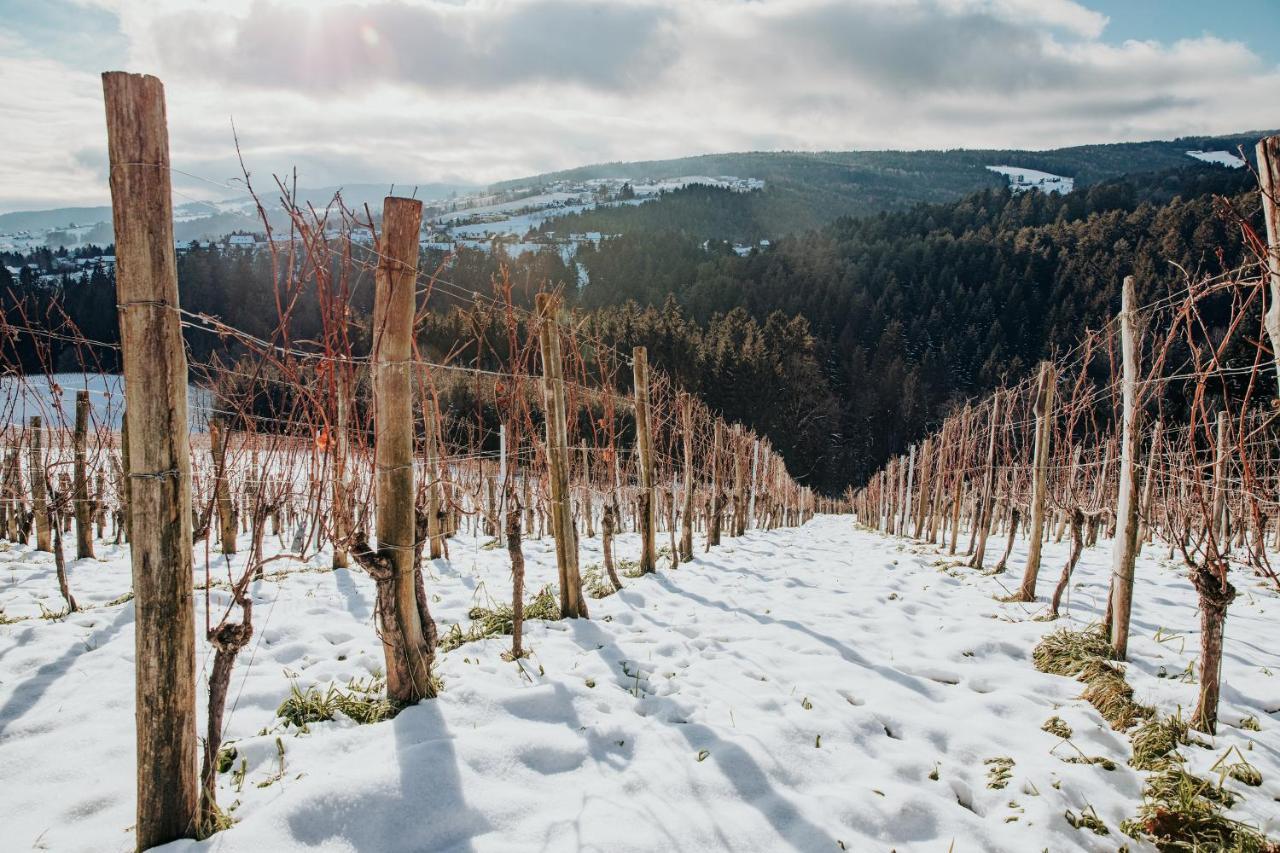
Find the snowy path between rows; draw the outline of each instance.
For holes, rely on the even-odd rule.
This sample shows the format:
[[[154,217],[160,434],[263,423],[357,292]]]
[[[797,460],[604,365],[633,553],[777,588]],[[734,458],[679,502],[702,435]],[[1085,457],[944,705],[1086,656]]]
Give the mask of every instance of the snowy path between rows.
[[[327,686],[381,669],[381,652],[372,629],[373,584],[360,571],[305,571],[254,585],[257,638],[236,665],[227,733],[249,768],[239,793],[224,773],[218,797],[239,823],[203,843],[179,842],[166,850],[540,851],[765,850],[992,851],[1145,849],[1119,834],[1118,824],[1138,808],[1143,775],[1128,767],[1129,743],[1079,697],[1080,684],[1034,671],[1029,652],[1043,632],[1096,619],[1109,570],[1109,544],[1085,551],[1064,621],[1032,621],[1039,606],[999,603],[993,598],[1016,586],[1026,545],[1016,546],[1009,575],[987,577],[949,563],[934,548],[855,529],[848,517],[819,517],[800,529],[749,533],[674,571],[627,581],[621,594],[590,602],[593,620],[529,624],[527,639],[535,654],[520,665],[500,659],[509,637],[465,645],[440,657],[445,693],[384,723],[360,726],[346,719],[312,725],[309,733],[273,728],[290,683]],[[0,823],[4,849],[126,851],[133,845],[133,605],[102,605],[128,589],[127,551],[103,547],[104,560],[71,563],[72,591],[98,608],[60,620],[25,619],[0,627]],[[1210,750],[1188,749],[1191,769],[1203,772],[1233,744],[1263,773],[1263,786],[1247,789],[1232,815],[1278,834],[1280,810],[1280,599],[1238,572],[1241,595],[1228,616],[1221,731]],[[1179,568],[1149,547],[1139,563],[1129,678],[1140,698],[1168,712],[1193,706],[1196,685],[1178,678],[1197,654],[1195,596]],[[465,620],[469,606],[509,594],[506,554],[462,537],[451,542],[452,560],[433,563],[427,587],[440,626]],[[0,553],[0,605],[11,618],[60,608],[51,556],[16,547]],[[555,575],[550,542],[527,541],[530,595]],[[1069,827],[1063,813],[1091,805],[1112,831],[1106,838]],[[989,789],[987,759],[1007,756],[1015,761],[1007,788]],[[1042,597],[1050,593],[1066,549],[1050,544],[1041,581]],[[1076,731],[1069,745],[1040,729],[1056,713]],[[1081,753],[1114,758],[1115,771],[1063,760]],[[598,540],[586,540],[582,565],[598,560]],[[624,557],[639,550],[633,535],[618,543]],[[1261,732],[1236,727],[1247,715],[1258,718]],[[208,645],[199,641],[197,666],[206,665]]]

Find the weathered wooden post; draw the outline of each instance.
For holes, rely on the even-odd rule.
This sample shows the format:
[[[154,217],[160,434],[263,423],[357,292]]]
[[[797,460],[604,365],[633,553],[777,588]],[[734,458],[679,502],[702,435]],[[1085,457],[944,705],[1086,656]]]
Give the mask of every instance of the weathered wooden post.
[[[1125,276],[1122,286],[1122,303],[1120,317],[1122,361],[1122,435],[1117,506],[1117,527],[1113,545],[1113,565],[1110,608],[1110,639],[1114,658],[1120,660],[1126,659],[1133,590],[1138,524],[1138,483],[1135,471],[1139,433],[1137,418],[1137,386],[1138,358],[1135,321],[1135,286],[1133,276]]]
[[[693,558],[692,535],[693,531],[694,489],[693,437],[692,399],[688,393],[681,392],[679,396],[679,405],[681,420],[683,459],[683,504],[679,550],[679,561],[690,562]]]
[[[21,429],[16,429],[15,433],[16,443],[8,449],[6,458],[3,487],[9,509],[3,534],[11,542],[20,542],[26,545],[26,534],[24,528],[25,507],[21,487],[20,456],[20,446],[22,442]]]
[[[720,473],[719,454],[721,443],[722,422],[717,417],[714,422],[711,461],[711,490],[709,512],[707,523],[706,552],[712,547],[720,545],[722,505],[722,489],[720,481]]]
[[[117,296],[126,398],[130,421],[128,466],[131,555],[134,586],[137,760],[137,849],[143,850],[194,834],[198,801],[197,786],[194,626],[192,595],[192,544],[186,361],[181,332],[172,221],[168,141],[163,86],[156,77],[110,71],[103,76],[117,270]]]
[[[747,451],[750,445],[750,439],[740,424],[735,424],[734,454],[735,466],[733,536],[739,537],[744,535],[747,527],[748,471],[749,459]]]
[[[105,540],[105,529],[107,513],[105,495],[106,497],[105,485],[106,481],[104,472],[100,470],[96,473],[95,482],[95,495],[93,504],[96,533],[97,538]]]
[[[497,518],[498,522],[496,537],[499,544],[505,544],[506,531],[508,524],[503,520],[507,518],[505,509],[508,492],[514,497],[514,482],[508,485],[507,448],[507,438],[508,434],[506,424],[499,425],[499,469],[498,478],[499,486]],[[519,527],[519,517],[517,512],[516,523]]]
[[[1213,468],[1213,496],[1210,540],[1214,548],[1213,558],[1217,558],[1229,551],[1229,522],[1227,512],[1227,494],[1228,490],[1226,466],[1228,461],[1228,431],[1227,414],[1225,410],[1218,412],[1216,426],[1216,444]]]
[[[1135,556],[1140,556],[1143,545],[1146,541],[1152,528],[1152,511],[1158,451],[1161,444],[1162,424],[1158,419],[1153,426],[1147,460],[1141,501],[1139,509],[1140,515],[1139,530],[1135,548]]]
[[[0,535],[11,540],[11,519],[16,513],[14,488],[13,483],[14,447],[10,446],[7,452],[2,479],[0,479]]]
[[[933,487],[929,517],[929,543],[933,544],[938,542],[940,533],[945,534],[942,500],[948,450],[948,443],[953,431],[953,421],[949,417],[944,423],[940,433],[935,454],[935,467],[932,475]]]
[[[1001,393],[998,389],[993,396],[988,448],[983,481],[980,493],[977,495],[978,505],[974,513],[976,538],[970,565],[976,569],[982,569],[985,553],[986,541],[990,531],[992,511],[997,437],[1000,427],[1000,415]]]
[[[503,487],[504,492],[509,491],[503,535],[511,564],[512,578],[512,607],[513,621],[511,659],[516,660],[526,655],[522,645],[523,629],[523,597],[525,565],[521,541],[521,509],[513,483],[509,485],[504,482]]]
[[[910,525],[914,516],[913,509],[916,451],[916,445],[912,444],[909,448],[907,472],[903,495],[904,499],[901,505],[901,512],[898,523],[898,533],[902,536],[910,536]]]
[[[349,521],[351,509],[349,505],[349,489],[347,479],[347,467],[350,395],[349,377],[346,364],[335,362],[333,378],[335,395],[335,423],[329,446],[331,457],[331,533],[333,544],[332,569],[348,568],[349,564],[347,545],[351,533]]]
[[[94,558],[93,537],[93,523],[94,507],[90,500],[89,479],[87,471],[86,449],[89,412],[89,398],[87,390],[78,390],[76,396],[76,410],[73,440],[73,494],[77,544],[77,559]]]
[[[929,507],[930,487],[930,473],[933,460],[933,441],[931,437],[924,440],[919,456],[919,470],[920,474],[917,486],[918,491],[913,522],[914,528],[912,536],[918,540],[923,538],[924,526]]]
[[[950,533],[948,551],[951,556],[956,553],[963,501],[966,488],[966,478],[964,469],[968,456],[970,421],[970,406],[967,402],[961,414],[960,425],[960,434],[957,444],[955,472],[952,479],[952,503],[950,517]]]
[[[544,377],[543,384],[552,525],[556,548],[562,616],[569,618],[588,617],[588,607],[582,592],[579,572],[577,539],[571,514],[568,477],[569,460],[566,405],[560,342],[557,317],[558,301],[552,294],[538,293],[535,300],[539,326],[539,335]]]
[[[442,490],[439,445],[439,416],[437,404],[433,397],[428,397],[423,406],[425,427],[426,473],[429,479],[426,486],[427,496],[427,525],[430,559],[440,559],[444,553],[444,521],[442,509]]]
[[[1027,563],[1018,598],[1023,601],[1034,601],[1044,536],[1046,496],[1052,433],[1054,390],[1056,375],[1052,363],[1046,361],[1041,364],[1038,389],[1034,407],[1036,423],[1032,477],[1032,499]]]
[[[119,515],[117,519],[117,524],[115,540],[118,545],[121,541],[121,530],[119,524],[123,520],[124,531],[124,541],[131,541],[132,534],[129,528],[132,516],[130,509],[131,501],[131,479],[128,475],[131,464],[129,450],[129,423],[127,405],[121,414],[120,449],[120,456],[118,470],[119,481],[117,490]]]
[[[237,553],[237,516],[226,473],[227,433],[224,421],[214,418],[209,421],[209,433],[215,480],[215,501],[219,523],[221,552],[225,555],[231,555]]]
[[[654,459],[650,420],[649,374],[646,347],[633,347],[632,361],[633,367],[635,413],[638,457],[641,549],[639,570],[642,574],[656,572],[656,517],[654,479]]]
[[[376,530],[378,545],[375,563],[380,631],[387,668],[387,696],[392,701],[411,704],[436,695],[430,674],[435,650],[435,628],[428,611],[425,593],[419,598],[416,540],[412,360],[413,321],[416,301],[418,242],[422,203],[413,199],[387,197],[384,202],[381,256],[376,270],[373,336],[376,480]]]
[[[48,487],[45,470],[43,452],[43,425],[41,416],[37,415],[30,418],[29,467],[29,477],[31,484],[33,517],[36,534],[36,550],[46,552],[52,552],[51,520],[48,502]]]

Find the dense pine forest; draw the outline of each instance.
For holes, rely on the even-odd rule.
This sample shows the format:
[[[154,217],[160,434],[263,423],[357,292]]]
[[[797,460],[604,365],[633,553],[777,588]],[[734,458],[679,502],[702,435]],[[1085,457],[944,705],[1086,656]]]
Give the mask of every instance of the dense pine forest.
[[[1228,270],[1241,261],[1240,237],[1223,215],[1229,205],[1246,217],[1257,214],[1248,171],[1191,166],[1097,183],[1063,196],[993,187],[955,201],[871,216],[841,218],[829,226],[781,238],[767,226],[771,196],[694,186],[637,207],[603,209],[550,222],[547,230],[596,230],[618,235],[582,249],[572,263],[549,251],[507,261],[503,255],[463,249],[450,259],[428,250],[422,269],[440,271],[429,302],[435,310],[419,332],[420,346],[433,358],[449,356],[457,328],[488,323],[471,294],[489,292],[504,272],[526,303],[542,281],[577,282],[576,263],[587,271],[585,286],[566,286],[566,295],[601,341],[619,348],[647,345],[653,362],[725,415],[769,436],[801,480],[830,493],[861,480],[964,399],[1024,373],[1036,362],[1116,310],[1120,278],[1137,275],[1140,298],[1152,298],[1178,287],[1186,275]],[[269,256],[205,245],[178,255],[183,308],[216,317],[251,334],[269,334],[279,321]],[[56,285],[28,270],[16,278],[0,267],[5,314],[12,324],[57,327],[72,323],[86,339],[116,341],[110,270],[98,268],[84,278],[65,277]],[[313,293],[302,292],[291,310],[290,336],[304,342],[320,332],[320,312]],[[236,358],[235,346],[204,330],[186,331],[193,361]],[[367,333],[373,295],[371,274],[350,283],[356,327]],[[740,258],[729,241],[772,239]],[[36,370],[38,357],[10,341],[18,361]],[[5,258],[51,268],[55,252],[29,258]],[[482,352],[459,356],[481,365],[489,356]],[[113,369],[113,351],[102,350],[103,369]],[[58,342],[45,357],[59,368]],[[64,304],[71,317],[54,316],[54,304]]]

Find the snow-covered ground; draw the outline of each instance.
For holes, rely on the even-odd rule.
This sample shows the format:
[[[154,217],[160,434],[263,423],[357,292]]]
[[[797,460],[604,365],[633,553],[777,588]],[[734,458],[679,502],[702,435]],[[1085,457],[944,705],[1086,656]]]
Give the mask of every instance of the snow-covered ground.
[[[712,176],[686,176],[638,182],[634,184],[633,189],[638,196],[652,195],[679,189],[692,185],[701,185],[729,189],[739,192],[747,192],[764,189],[765,183],[762,179],[740,178],[733,176],[710,177]]]
[[[1219,150],[1220,151],[1186,151],[1187,155],[1201,161],[1221,165],[1232,168],[1243,168],[1246,164],[1244,160],[1231,152]]]
[[[120,430],[125,400],[123,376],[93,373],[56,373],[50,375],[0,376],[0,423],[26,425],[32,416],[40,416],[46,427],[68,427],[74,424],[76,393],[81,390],[89,391],[91,428],[104,428],[116,431]],[[193,430],[205,431],[213,404],[209,392],[194,386],[188,386],[188,420]]]
[[[1070,193],[1074,187],[1074,179],[1032,169],[1001,165],[985,167],[989,170],[1006,176],[1009,180],[1011,189],[1015,194],[1033,189],[1037,189],[1050,193]]]
[[[576,190],[556,189],[510,201],[464,208],[441,215],[438,219],[440,226],[455,238],[481,237],[506,234],[522,235],[548,221],[571,214],[584,212],[602,206],[636,205],[657,199],[661,194],[693,185],[718,187],[740,192],[764,189],[764,180],[729,176],[683,176],[633,183],[635,198],[599,202],[590,190],[600,186],[608,187],[614,195],[622,185],[631,182],[621,178],[587,180]],[[454,225],[458,220],[489,214],[493,220]]]
[[[597,206],[593,203],[544,208],[537,211],[512,216],[499,220],[452,226],[447,228],[448,233],[457,238],[476,237],[511,234],[521,236],[530,230],[538,228],[546,221],[560,216],[587,211]]]
[[[327,554],[254,586],[256,635],[233,674],[226,733],[248,768],[240,784],[222,773],[218,799],[240,822],[203,843],[181,842],[165,849],[231,851],[839,850],[986,851],[1149,849],[1120,835],[1118,823],[1136,812],[1144,776],[1125,765],[1130,744],[1080,698],[1081,684],[1035,671],[1029,653],[1042,633],[1097,618],[1109,572],[1109,546],[1086,550],[1071,591],[1066,620],[1034,621],[1045,607],[995,601],[1017,585],[1026,545],[1016,546],[1009,575],[985,577],[940,556],[936,549],[855,529],[848,517],[819,517],[800,529],[748,533],[680,568],[627,583],[618,595],[590,602],[593,620],[531,623],[526,638],[534,656],[517,664],[501,659],[510,638],[468,644],[440,656],[444,693],[383,723],[360,726],[346,719],[312,725],[306,734],[279,725],[275,711],[291,686],[342,684],[380,670],[383,657],[373,630],[373,585],[361,571],[329,571]],[[133,604],[106,604],[128,590],[127,552],[101,545],[101,560],[70,563],[70,587],[91,610],[58,620],[22,617],[61,609],[51,556],[0,545],[0,603],[13,623],[0,627],[0,779],[7,849],[126,851],[133,845]],[[1239,572],[1240,595],[1228,619],[1220,732],[1209,749],[1186,749],[1191,768],[1202,773],[1230,747],[1237,746],[1264,775],[1261,787],[1247,788],[1232,814],[1276,834],[1280,819],[1280,599]],[[1197,656],[1195,597],[1179,567],[1149,546],[1140,561],[1128,676],[1139,697],[1166,712],[1193,706],[1196,686],[1178,677]],[[469,536],[451,540],[452,560],[431,563],[426,587],[440,627],[466,620],[467,608],[509,594],[507,556]],[[527,542],[530,594],[555,576],[550,541]],[[1063,815],[1090,806],[1109,827],[1109,837],[1071,828]],[[1013,759],[1008,787],[990,788],[987,758]],[[1048,595],[1066,548],[1050,544],[1040,587]],[[1075,730],[1069,744],[1040,729],[1055,714]],[[1117,769],[1066,761],[1081,753],[1111,757]],[[599,560],[599,540],[584,540],[583,566]],[[210,647],[199,639],[196,665],[206,671]],[[633,535],[618,543],[623,557],[639,550]],[[1249,715],[1260,720],[1260,732],[1237,727]],[[204,594],[197,591],[197,624],[204,624]],[[214,620],[226,597],[213,591]],[[226,574],[210,554],[213,577]],[[197,549],[198,579],[207,555]]]

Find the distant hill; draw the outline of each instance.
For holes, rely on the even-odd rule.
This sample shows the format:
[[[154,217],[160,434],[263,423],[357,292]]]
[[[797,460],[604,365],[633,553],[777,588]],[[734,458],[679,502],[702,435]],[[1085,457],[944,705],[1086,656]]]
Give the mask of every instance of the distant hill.
[[[107,206],[95,206],[93,207],[73,207],[31,211],[19,211],[0,214],[0,233],[28,230],[42,230],[65,227],[73,223],[77,225],[91,225],[111,219],[111,208]]]
[[[60,208],[48,210],[22,211],[0,214],[0,234],[51,232],[46,236],[51,245],[96,243],[102,245],[114,242],[110,206]],[[261,221],[251,198],[247,194],[220,201],[194,201],[175,205],[175,240],[212,240],[236,231],[261,231]],[[377,183],[359,183],[339,186],[297,189],[297,199],[300,204],[323,208],[340,190],[347,207],[359,210],[367,203],[378,214],[383,199],[393,189],[398,194],[412,195],[425,201],[444,201],[452,194],[476,191],[477,186],[452,183]],[[278,190],[271,184],[257,187],[258,193],[269,214],[277,210]],[[284,216],[272,216],[272,225],[285,224]],[[67,230],[76,225],[77,232]]]
[[[1277,131],[1254,131],[1218,137],[1186,137],[1165,141],[1087,145],[1041,151],[1009,149],[959,149],[942,151],[752,152],[704,155],[668,160],[604,163],[493,184],[495,190],[563,181],[578,181],[608,177],[660,179],[688,175],[730,175],[765,179],[766,186],[761,198],[751,201],[751,218],[760,231],[773,235],[799,232],[826,224],[842,215],[859,215],[907,208],[919,202],[947,202],[987,187],[1004,186],[1005,179],[985,168],[992,165],[1013,165],[1073,178],[1078,188],[1123,175],[1176,169],[1194,162],[1186,153],[1191,150],[1224,150],[1234,153],[1241,144],[1250,156],[1257,139]]]
[[[603,178],[660,179],[697,175],[760,178],[767,184],[763,192],[743,194],[742,211],[714,214],[715,221],[743,224],[713,228],[703,237],[775,237],[820,227],[840,217],[905,209],[922,202],[952,202],[980,189],[1003,186],[1006,180],[986,167],[1003,164],[1072,178],[1078,188],[1126,175],[1178,169],[1193,161],[1187,151],[1236,151],[1242,144],[1249,157],[1258,138],[1278,131],[1252,131],[1228,136],[1182,138],[1163,141],[1087,145],[1040,151],[1009,149],[969,149],[902,151],[758,152],[712,154],[665,160],[597,164],[501,182],[487,188],[494,192]],[[0,213],[0,234],[52,232],[47,238],[52,245],[112,241],[109,206]],[[175,207],[175,238],[213,240],[236,230],[260,230],[258,215],[247,195],[221,201],[184,203]],[[481,189],[462,183],[350,183],[340,187],[347,205],[358,209],[367,203],[376,212],[390,190],[432,202]],[[300,201],[320,206],[329,203],[339,186],[298,190]],[[612,230],[616,223],[654,215],[624,210],[603,221],[602,230]],[[272,184],[257,187],[264,203],[273,204],[277,194]],[[575,227],[587,227],[589,220],[585,216]],[[66,229],[72,223],[79,227],[74,233]]]

